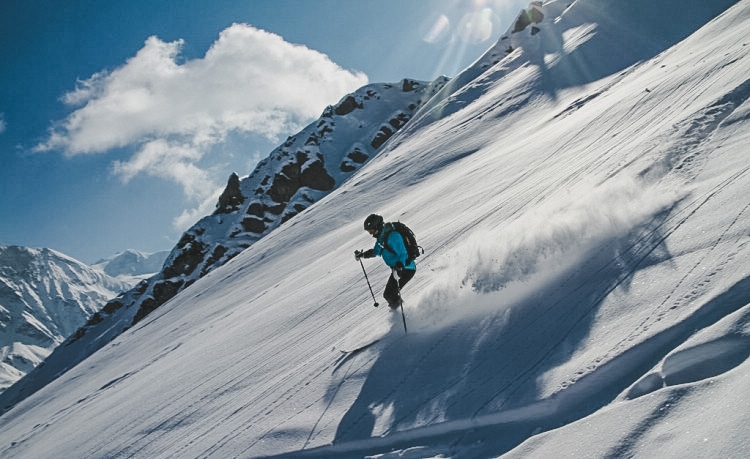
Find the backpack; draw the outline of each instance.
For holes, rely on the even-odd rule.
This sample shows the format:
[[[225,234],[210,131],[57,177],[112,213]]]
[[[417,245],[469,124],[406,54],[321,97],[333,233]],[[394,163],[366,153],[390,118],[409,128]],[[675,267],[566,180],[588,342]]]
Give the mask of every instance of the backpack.
[[[418,244],[415,236],[411,229],[407,227],[404,223],[399,221],[395,222],[389,222],[384,225],[384,230],[385,236],[383,237],[385,248],[393,253],[396,253],[393,249],[389,247],[387,241],[392,231],[398,232],[402,236],[407,253],[407,264],[414,260],[424,253],[424,249],[420,246]]]

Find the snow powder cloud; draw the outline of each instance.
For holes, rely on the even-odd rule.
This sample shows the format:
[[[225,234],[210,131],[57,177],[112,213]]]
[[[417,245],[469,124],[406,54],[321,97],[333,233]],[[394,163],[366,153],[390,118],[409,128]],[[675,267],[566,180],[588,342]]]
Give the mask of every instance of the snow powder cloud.
[[[480,228],[452,253],[447,255],[434,268],[437,273],[431,287],[426,289],[415,302],[420,306],[413,314],[423,323],[425,328],[438,327],[497,309],[501,305],[511,305],[537,293],[554,278],[579,263],[593,250],[600,250],[603,243],[622,237],[635,228],[649,221],[680,198],[681,194],[664,186],[652,187],[632,177],[622,175],[601,184],[596,184],[583,180],[565,194],[549,198],[517,219],[500,228]]]

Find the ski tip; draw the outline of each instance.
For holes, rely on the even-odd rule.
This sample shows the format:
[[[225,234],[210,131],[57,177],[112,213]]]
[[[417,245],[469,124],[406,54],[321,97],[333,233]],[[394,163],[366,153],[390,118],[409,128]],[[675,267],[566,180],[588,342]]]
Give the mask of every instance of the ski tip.
[[[345,354],[348,354],[353,355],[363,351],[368,348],[372,346],[380,341],[380,339],[377,339],[373,341],[362,345],[361,345],[349,350],[343,349],[339,349],[339,351]]]

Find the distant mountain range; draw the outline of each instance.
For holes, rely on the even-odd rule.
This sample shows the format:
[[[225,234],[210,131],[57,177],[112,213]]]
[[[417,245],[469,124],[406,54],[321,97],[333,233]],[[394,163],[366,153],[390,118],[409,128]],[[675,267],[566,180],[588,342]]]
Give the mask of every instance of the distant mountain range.
[[[127,251],[90,266],[52,249],[0,245],[0,391],[4,390],[37,366],[62,342],[93,317],[111,299],[121,292],[129,289],[143,278],[158,272],[168,252],[149,254],[132,251]]]

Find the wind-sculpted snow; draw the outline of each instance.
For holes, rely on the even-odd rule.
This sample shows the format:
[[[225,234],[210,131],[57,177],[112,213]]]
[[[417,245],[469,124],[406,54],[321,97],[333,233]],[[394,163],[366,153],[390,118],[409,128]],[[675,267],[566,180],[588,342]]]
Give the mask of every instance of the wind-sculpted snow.
[[[706,304],[686,321],[686,326],[663,333],[673,342],[666,347],[669,351],[657,365],[657,369],[647,374],[631,387],[625,396],[629,399],[644,396],[664,387],[707,380],[733,369],[743,363],[750,355],[750,313],[746,307],[750,298],[750,277],[746,277],[727,291]],[[648,349],[650,355],[661,356],[658,352]],[[693,336],[696,330],[700,332]]]

